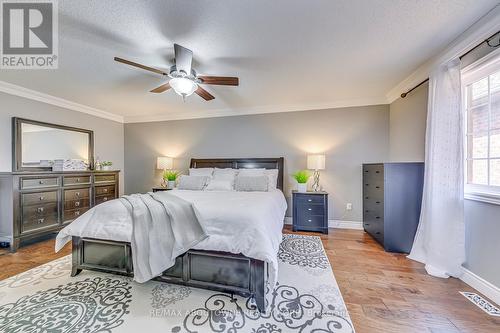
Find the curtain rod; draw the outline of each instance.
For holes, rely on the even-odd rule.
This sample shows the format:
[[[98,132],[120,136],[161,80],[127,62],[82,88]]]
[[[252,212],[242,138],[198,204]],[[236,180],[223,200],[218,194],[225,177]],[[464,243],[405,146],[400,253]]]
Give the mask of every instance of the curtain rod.
[[[478,48],[483,44],[485,43],[491,48],[495,48],[500,46],[500,38],[498,43],[496,44],[492,44],[490,43],[493,38],[497,35],[500,34],[500,31],[497,32],[478,44],[460,56],[458,57],[461,59],[469,54]],[[415,86],[407,91],[408,92],[404,92],[400,95],[402,99],[403,98],[404,98],[410,93],[425,83],[429,81],[429,78],[426,78],[426,79],[419,83]]]

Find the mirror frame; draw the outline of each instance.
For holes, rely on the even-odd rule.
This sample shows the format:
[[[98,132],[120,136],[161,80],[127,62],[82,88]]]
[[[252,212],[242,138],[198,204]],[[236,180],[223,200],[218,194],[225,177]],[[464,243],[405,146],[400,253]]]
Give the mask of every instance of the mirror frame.
[[[26,171],[51,171],[52,167],[26,167],[22,165],[22,129],[21,131],[22,124],[30,124],[77,132],[88,134],[89,137],[88,152],[89,170],[93,170],[94,164],[94,132],[90,130],[55,124],[20,118],[14,116],[12,119],[12,130],[13,140],[12,151],[13,155],[12,162],[13,163],[12,168],[13,172]]]

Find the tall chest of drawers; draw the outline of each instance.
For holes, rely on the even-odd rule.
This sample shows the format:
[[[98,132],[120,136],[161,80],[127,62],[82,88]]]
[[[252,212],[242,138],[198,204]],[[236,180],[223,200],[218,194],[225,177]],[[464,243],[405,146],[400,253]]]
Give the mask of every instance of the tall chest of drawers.
[[[381,163],[377,164],[363,164],[362,168],[363,176],[363,229],[382,245],[386,251],[408,253],[411,249],[419,220],[423,187],[424,163]]]
[[[118,197],[119,171],[81,171],[77,172],[28,172],[0,173],[0,236],[2,240],[10,242],[11,251],[16,251],[22,242],[35,239],[58,231],[65,226],[94,206],[105,201]]]

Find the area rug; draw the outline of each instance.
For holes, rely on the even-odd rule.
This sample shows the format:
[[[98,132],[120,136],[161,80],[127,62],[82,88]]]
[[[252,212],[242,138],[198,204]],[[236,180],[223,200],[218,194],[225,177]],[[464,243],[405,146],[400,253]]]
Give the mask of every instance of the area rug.
[[[233,332],[273,333],[282,332],[355,332],[319,237],[295,235],[285,235],[279,251],[279,274],[278,283],[272,294],[270,305],[266,313],[257,312],[252,300],[238,296],[152,281],[140,285],[129,278],[108,274],[84,271],[76,277],[70,277],[71,256],[64,257],[0,282],[0,332],[148,332]]]

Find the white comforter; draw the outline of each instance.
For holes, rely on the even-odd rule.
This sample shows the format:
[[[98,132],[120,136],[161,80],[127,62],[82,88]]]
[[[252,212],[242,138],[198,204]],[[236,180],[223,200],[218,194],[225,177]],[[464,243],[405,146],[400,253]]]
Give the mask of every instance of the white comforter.
[[[170,192],[187,201],[192,202],[202,225],[209,237],[197,244],[194,249],[240,253],[248,257],[268,262],[270,266],[269,275],[271,287],[277,279],[277,254],[282,237],[282,232],[284,217],[287,205],[283,193],[279,190],[264,192],[206,191],[191,191],[175,190]],[[73,236],[130,242],[132,233],[132,218],[119,200],[113,200],[100,205],[107,205],[108,217],[97,220],[92,219],[92,210],[87,212],[59,232],[56,241],[56,251],[60,250]]]

